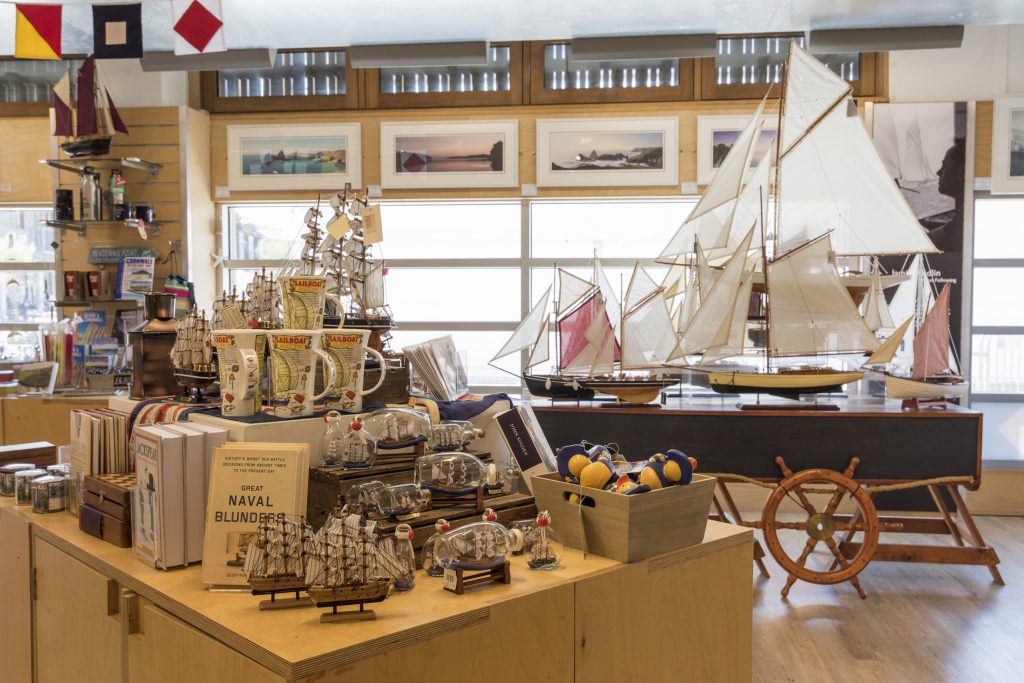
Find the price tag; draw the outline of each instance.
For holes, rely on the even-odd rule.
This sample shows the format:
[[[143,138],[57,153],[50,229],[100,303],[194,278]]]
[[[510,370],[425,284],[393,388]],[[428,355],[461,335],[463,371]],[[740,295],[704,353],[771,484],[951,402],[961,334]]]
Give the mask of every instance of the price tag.
[[[362,213],[362,218],[364,242],[365,245],[372,245],[383,241],[383,233],[379,205],[371,204],[366,207]]]
[[[338,214],[331,218],[326,227],[328,233],[337,240],[339,240],[350,230],[350,223],[347,217],[343,214]]]
[[[444,584],[443,588],[448,590],[455,591],[457,586],[457,575],[456,571],[450,568],[445,568],[444,573]]]
[[[145,221],[141,219],[137,219],[136,221],[139,234],[142,239],[147,239],[148,237]]]
[[[221,309],[221,318],[224,324],[224,329],[240,329],[246,327],[245,321],[238,304],[229,304]]]

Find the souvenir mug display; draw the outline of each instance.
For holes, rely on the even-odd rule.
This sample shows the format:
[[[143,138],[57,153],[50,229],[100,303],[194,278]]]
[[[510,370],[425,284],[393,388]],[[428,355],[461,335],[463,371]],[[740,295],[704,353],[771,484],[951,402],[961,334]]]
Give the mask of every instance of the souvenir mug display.
[[[328,298],[332,300],[339,310],[343,310],[341,303],[337,297],[326,292],[327,277],[319,275],[282,275],[278,279],[280,286],[285,329],[316,330],[323,328],[325,303]]]
[[[317,330],[281,329],[267,332],[270,354],[273,411],[276,416],[289,418],[313,415],[315,402],[323,398],[334,383],[336,374],[335,366],[328,354],[321,349],[321,332]],[[317,358],[321,361],[329,376],[323,392],[315,394],[315,386]]]
[[[367,347],[367,341],[370,334],[370,330],[352,329],[336,330],[324,329],[322,333],[322,347],[330,356],[335,365],[336,371],[335,379],[327,391],[326,407],[345,412],[361,412],[363,403],[362,398],[378,389],[383,384],[386,374],[386,368],[384,358],[377,350]],[[369,389],[363,387],[365,359],[367,352],[376,357],[380,364],[381,370],[378,382]]]
[[[262,404],[262,390],[263,358],[266,346],[266,335],[263,331],[247,329],[225,329],[215,331],[212,335],[213,344],[217,351],[221,392],[221,414],[225,416],[240,417],[252,415],[259,411]]]

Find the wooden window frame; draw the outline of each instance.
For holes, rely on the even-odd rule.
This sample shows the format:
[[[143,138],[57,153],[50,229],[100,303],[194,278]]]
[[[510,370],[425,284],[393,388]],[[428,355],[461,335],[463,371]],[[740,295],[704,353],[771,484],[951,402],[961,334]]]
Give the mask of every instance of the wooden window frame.
[[[496,42],[490,47],[510,47],[509,61],[510,89],[498,91],[448,92],[405,93],[385,93],[380,91],[380,83],[381,69],[360,69],[363,75],[364,105],[367,109],[432,108],[474,106],[512,106],[524,104],[524,50],[522,42]]]
[[[712,100],[760,99],[765,96],[772,84],[740,84],[718,85],[716,81],[716,69],[715,56],[700,59],[701,100]],[[886,80],[881,72],[888,69],[887,53],[861,52],[859,69],[860,79],[849,82],[852,88],[852,94],[856,97],[879,97],[884,95],[881,91],[881,86]],[[777,36],[795,38],[797,34],[784,33],[774,34],[738,34],[722,35],[718,38],[765,38]]]
[[[545,88],[544,50],[547,45],[570,44],[569,40],[532,41],[530,48],[530,104],[557,104],[686,101],[694,100],[695,85],[698,63],[696,59],[678,59],[679,85],[648,88],[601,88],[553,90]]]
[[[352,67],[349,58],[349,51],[345,48],[330,47],[278,51],[282,53],[315,52],[330,52],[345,50],[345,69],[346,93],[342,95],[239,97],[221,97],[218,93],[218,71],[205,71],[200,74],[201,101],[203,108],[212,113],[234,113],[296,111],[320,111],[358,108],[360,85],[358,81],[358,71]]]

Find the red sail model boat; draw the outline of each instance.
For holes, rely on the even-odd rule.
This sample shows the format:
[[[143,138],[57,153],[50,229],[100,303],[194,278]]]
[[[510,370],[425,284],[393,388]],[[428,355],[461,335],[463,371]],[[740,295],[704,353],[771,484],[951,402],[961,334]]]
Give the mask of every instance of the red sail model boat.
[[[103,156],[109,153],[112,137],[116,134],[128,134],[128,129],[123,122],[98,69],[94,57],[90,56],[84,62],[78,72],[78,95],[76,103],[76,118],[74,132],[72,126],[70,87],[70,74],[65,74],[54,87],[55,128],[54,135],[73,138],[60,145],[69,157],[82,157]]]

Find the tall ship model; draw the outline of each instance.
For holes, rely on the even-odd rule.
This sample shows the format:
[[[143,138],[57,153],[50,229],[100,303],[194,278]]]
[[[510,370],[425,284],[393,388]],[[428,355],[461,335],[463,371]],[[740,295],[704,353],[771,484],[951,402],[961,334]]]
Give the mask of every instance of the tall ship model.
[[[368,520],[356,514],[339,513],[330,517],[325,524],[313,537],[312,550],[307,560],[305,578],[307,593],[317,607],[332,607],[332,612],[321,615],[323,622],[376,618],[373,611],[364,609],[364,604],[384,601],[388,596],[392,581],[407,573],[396,554],[393,538],[379,538],[376,532],[377,522]],[[337,612],[338,606],[359,605],[359,611]]]
[[[674,255],[674,264],[684,264],[689,239],[696,261],[728,259],[722,270],[694,278],[703,281],[694,294],[698,300],[689,306],[684,298],[677,320],[678,343],[668,359],[707,374],[710,387],[721,393],[766,393],[789,397],[833,391],[864,376],[859,368],[847,370],[821,365],[781,365],[779,360],[873,353],[879,346],[875,333],[867,325],[837,267],[837,258],[936,252],[883,163],[859,117],[848,84],[791,41],[777,136],[745,183],[763,124],[763,102],[721,165],[697,206],[661,255]],[[749,335],[747,324],[753,292],[759,292],[763,314],[764,368],[716,367],[720,360],[743,356]],[[774,200],[774,225],[767,220],[769,197]],[[863,283],[864,296],[872,289],[873,272]],[[774,158],[777,168],[773,184],[769,165]]]
[[[128,130],[116,107],[94,58],[90,55],[84,61],[78,72],[74,128],[72,124],[70,84],[70,73],[66,73],[53,88],[55,120],[54,135],[72,138],[60,144],[62,149],[69,157],[83,157],[102,156],[109,153],[113,135],[127,134]]]
[[[185,316],[177,321],[175,341],[170,353],[170,359],[176,381],[187,389],[188,399],[197,403],[202,401],[201,389],[217,380],[217,368],[210,339],[211,327],[204,310],[199,315],[194,306]]]
[[[307,561],[313,548],[313,534],[310,526],[301,519],[295,520],[281,516],[260,524],[257,534],[250,540],[245,557],[244,570],[249,585],[254,595],[275,595],[279,593],[296,593],[296,601],[272,601],[273,606],[294,606],[298,599],[298,593],[306,588],[306,575]]]

